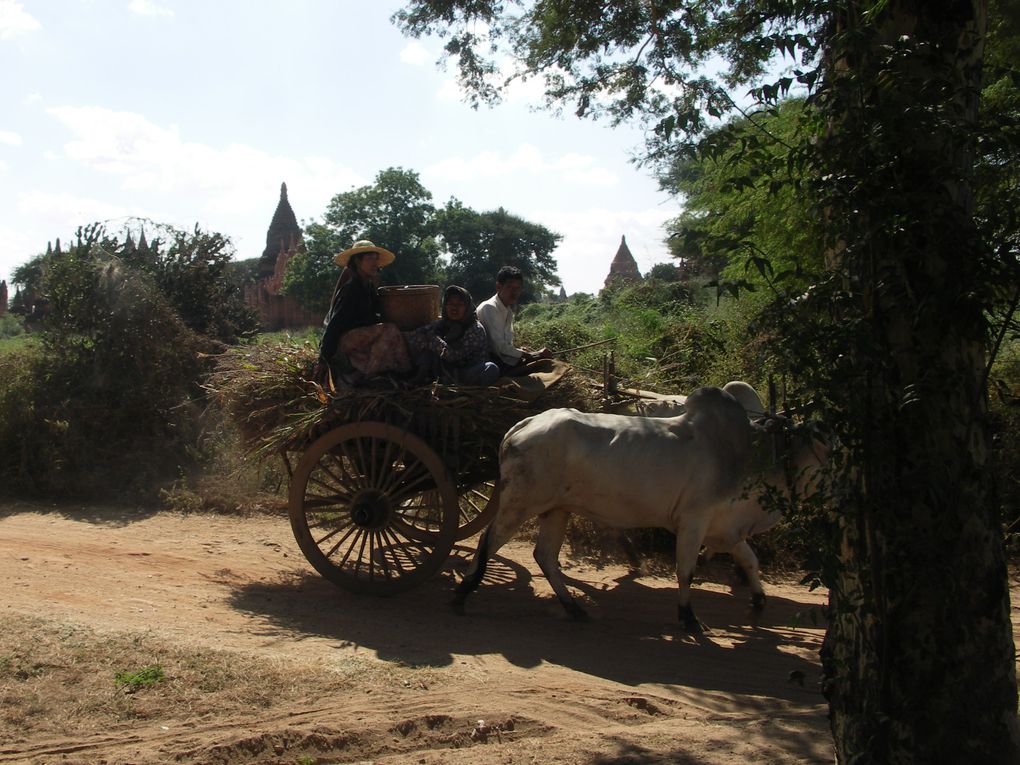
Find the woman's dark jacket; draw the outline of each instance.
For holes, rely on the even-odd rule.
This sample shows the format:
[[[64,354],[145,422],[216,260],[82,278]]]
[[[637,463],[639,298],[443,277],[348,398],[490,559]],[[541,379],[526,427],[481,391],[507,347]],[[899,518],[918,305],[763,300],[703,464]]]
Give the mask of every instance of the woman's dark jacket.
[[[381,306],[375,286],[369,281],[355,277],[341,287],[335,300],[332,315],[328,317],[326,328],[319,347],[319,359],[328,362],[335,355],[341,337],[349,330],[381,322]]]

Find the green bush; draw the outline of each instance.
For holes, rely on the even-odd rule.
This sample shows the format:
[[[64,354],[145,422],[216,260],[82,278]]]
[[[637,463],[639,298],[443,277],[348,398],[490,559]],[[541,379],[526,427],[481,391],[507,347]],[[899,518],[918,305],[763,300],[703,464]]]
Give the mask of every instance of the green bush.
[[[0,339],[21,336],[25,331],[23,322],[18,316],[7,314],[0,317]]]
[[[53,495],[122,496],[146,492],[178,474],[195,456],[190,450],[200,426],[197,381],[204,364],[199,352],[216,350],[208,341],[187,328],[147,274],[125,267],[119,258],[78,248],[54,261],[48,269],[50,308],[36,346],[0,356],[0,463],[5,491]]]
[[[550,347],[553,351],[572,348],[603,340],[612,340],[612,343],[568,355],[566,359],[579,366],[600,372],[604,354],[612,351],[618,376],[625,384],[668,393],[688,393],[703,384],[723,384],[731,379],[743,378],[756,383],[759,375],[726,374],[744,370],[744,363],[720,363],[720,359],[743,356],[746,343],[754,342],[748,332],[748,320],[742,313],[718,308],[702,296],[696,283],[647,280],[627,287],[603,290],[596,299],[586,295],[574,296],[568,303],[527,305],[522,309],[516,325],[519,342],[530,347]]]

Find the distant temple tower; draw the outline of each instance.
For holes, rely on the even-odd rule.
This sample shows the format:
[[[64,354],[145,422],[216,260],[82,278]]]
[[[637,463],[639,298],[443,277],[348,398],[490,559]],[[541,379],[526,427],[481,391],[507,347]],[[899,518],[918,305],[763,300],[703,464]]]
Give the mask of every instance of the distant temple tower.
[[[265,248],[260,258],[259,277],[272,277],[283,254],[289,256],[304,249],[302,232],[288,199],[286,183],[282,183],[279,201],[267,232]]]
[[[0,280],[0,317],[6,316],[8,309],[8,288],[6,280]]]
[[[279,201],[267,231],[266,246],[259,260],[256,282],[245,287],[245,304],[258,311],[263,329],[276,330],[303,327],[315,324],[319,319],[292,299],[280,293],[288,262],[295,254],[305,251],[302,232],[288,199],[286,183],[282,183]]]
[[[611,265],[609,273],[605,281],[605,287],[636,282],[642,279],[638,266],[627,245],[625,236],[622,236],[620,245]]]
[[[139,240],[137,244],[134,241],[130,231],[127,232],[123,247],[125,252],[147,252],[149,248],[146,236],[144,230],[144,226],[140,226],[140,231]]]

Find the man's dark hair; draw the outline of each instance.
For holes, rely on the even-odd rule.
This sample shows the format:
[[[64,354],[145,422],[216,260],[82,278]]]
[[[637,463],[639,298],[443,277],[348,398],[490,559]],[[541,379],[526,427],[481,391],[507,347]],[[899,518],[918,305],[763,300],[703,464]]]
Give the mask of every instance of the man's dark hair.
[[[523,274],[520,268],[508,265],[500,268],[496,277],[496,282],[501,285],[512,280],[519,280],[523,282]]]

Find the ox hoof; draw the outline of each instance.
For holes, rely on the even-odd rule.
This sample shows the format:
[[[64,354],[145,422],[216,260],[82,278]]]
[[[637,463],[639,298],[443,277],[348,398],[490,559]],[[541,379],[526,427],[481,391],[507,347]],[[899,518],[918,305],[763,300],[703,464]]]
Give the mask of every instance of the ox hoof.
[[[449,602],[452,609],[457,615],[461,616],[465,616],[465,610],[464,599],[458,597]]]
[[[694,635],[699,635],[703,634],[705,630],[704,626],[696,616],[690,606],[678,606],[678,615],[679,621],[687,633]]]
[[[757,592],[752,594],[751,599],[751,605],[754,610],[759,611],[764,609],[766,601],[766,595],[762,592]]]
[[[589,614],[582,608],[575,604],[564,605],[564,607],[571,619],[578,622],[585,622],[589,621]]]
[[[683,628],[688,634],[697,636],[705,634],[705,627],[695,616],[693,619],[683,621]]]

